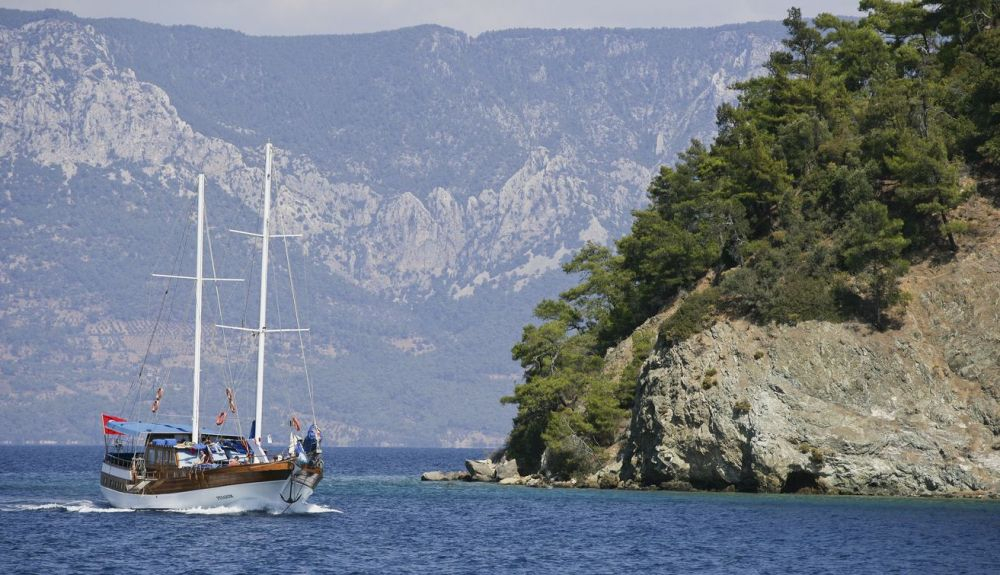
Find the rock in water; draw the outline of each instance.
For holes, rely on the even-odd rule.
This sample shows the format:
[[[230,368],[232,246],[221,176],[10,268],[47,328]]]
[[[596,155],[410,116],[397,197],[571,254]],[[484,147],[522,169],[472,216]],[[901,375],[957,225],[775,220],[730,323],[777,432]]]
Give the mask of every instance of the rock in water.
[[[472,481],[489,482],[497,481],[496,472],[496,468],[493,462],[487,459],[481,460],[466,460],[465,463],[466,468]]]
[[[506,479],[510,479],[519,478],[520,476],[518,469],[516,460],[503,458],[501,461],[496,464],[495,471],[495,476],[498,481],[502,481]]]
[[[466,472],[458,471],[445,472],[439,471],[431,471],[421,474],[421,481],[461,481],[468,480],[469,476]]]
[[[501,479],[499,482],[500,485],[525,485],[529,478],[518,475],[517,476],[509,477]]]

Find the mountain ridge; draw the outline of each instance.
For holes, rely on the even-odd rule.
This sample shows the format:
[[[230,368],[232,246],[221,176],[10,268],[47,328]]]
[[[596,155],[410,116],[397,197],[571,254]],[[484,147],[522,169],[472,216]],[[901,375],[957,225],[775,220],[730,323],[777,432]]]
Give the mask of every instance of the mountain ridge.
[[[210,214],[227,213],[225,226],[252,229],[261,173],[261,134],[282,129],[300,139],[276,142],[281,221],[288,232],[304,232],[303,261],[318,295],[310,312],[324,353],[317,362],[331,421],[346,430],[344,442],[425,445],[485,436],[501,442],[510,412],[494,402],[511,388],[515,372],[506,351],[535,298],[563,287],[568,280],[552,270],[586,239],[613,240],[627,225],[630,210],[639,206],[657,155],[670,155],[669,141],[627,126],[650,117],[687,117],[675,140],[712,132],[699,118],[730,91],[719,91],[719,78],[755,73],[761,64],[743,44],[719,45],[699,65],[643,64],[628,78],[607,66],[603,88],[584,90],[592,61],[545,45],[548,68],[523,65],[524,50],[497,45],[479,75],[494,61],[514,61],[503,78],[518,78],[519,87],[480,106],[476,89],[505,82],[493,79],[456,100],[441,86],[417,99],[414,107],[358,89],[350,100],[370,121],[308,121],[316,107],[288,105],[284,97],[294,87],[303,102],[340,102],[329,94],[312,95],[311,60],[281,56],[305,70],[262,76],[283,91],[263,105],[265,112],[282,111],[271,124],[257,126],[216,117],[200,121],[185,112],[183,101],[207,111],[232,104],[234,117],[255,118],[257,92],[199,90],[203,77],[222,77],[233,62],[221,60],[199,69],[153,37],[122,22],[102,32],[92,21],[42,17],[13,27],[20,16],[0,11],[0,125],[0,157],[10,166],[3,178],[5,198],[0,210],[6,244],[1,265],[4,339],[13,360],[4,366],[3,386],[22,393],[0,396],[0,412],[17,424],[11,435],[23,441],[44,431],[20,414],[39,407],[65,416],[69,400],[96,411],[106,406],[85,397],[88,384],[112,392],[134,376],[134,353],[120,340],[100,339],[92,346],[79,339],[86,326],[145,317],[153,288],[146,275],[167,257],[166,239],[182,228],[164,218],[187,208],[194,174],[203,170],[209,177]],[[398,67],[391,83],[380,69],[366,86],[395,84],[394,93],[420,92],[420,86],[453,81],[436,57],[429,68]],[[657,78],[657,87],[685,83],[663,78],[665,73],[694,85],[648,102],[641,78]],[[90,425],[70,419],[53,428],[58,438],[94,438]],[[479,415],[441,416],[452,397],[466,392]],[[336,139],[355,127],[378,153],[368,157]],[[389,43],[375,59],[356,55],[355,75],[392,58],[399,46]],[[160,33],[200,36],[214,58],[213,32],[189,27]],[[213,231],[217,248],[243,254],[249,245]],[[151,61],[132,70],[126,57],[158,52],[173,64]],[[199,70],[164,87],[147,77],[157,70],[167,75]],[[472,185],[450,178],[451,172],[477,183],[476,174],[486,174],[494,184]],[[627,87],[614,107],[604,102],[613,85]],[[713,61],[737,63],[713,80]],[[426,30],[405,33],[426,42],[434,36]],[[760,36],[758,53],[778,39]],[[572,117],[563,124],[552,124],[553,113]],[[623,150],[604,158],[603,144]],[[684,58],[668,55],[661,62],[683,64]],[[408,170],[424,173],[405,186]],[[257,84],[253,74],[237,85]]]

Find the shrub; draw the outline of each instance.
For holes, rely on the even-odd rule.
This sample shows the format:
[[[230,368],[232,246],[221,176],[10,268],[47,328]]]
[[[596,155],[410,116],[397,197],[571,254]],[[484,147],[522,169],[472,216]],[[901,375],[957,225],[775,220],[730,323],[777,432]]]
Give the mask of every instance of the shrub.
[[[746,315],[758,323],[795,323],[808,320],[843,321],[847,315],[841,294],[844,290],[845,278],[836,270],[834,252],[809,225],[805,227],[786,241],[776,246],[766,245],[758,247],[752,260],[744,266],[730,271],[725,274],[720,288],[726,297],[732,312]]]
[[[632,359],[623,371],[617,388],[614,393],[618,401],[618,406],[622,408],[629,408],[633,403],[638,379],[642,364],[646,361],[651,353],[655,342],[655,332],[651,330],[643,330],[632,335]]]
[[[824,454],[820,448],[812,447],[809,452],[810,453],[809,458],[810,462],[818,465],[824,463]]]
[[[707,329],[714,323],[714,317],[720,297],[719,291],[715,288],[710,288],[689,295],[684,299],[675,312],[662,323],[659,329],[660,336],[663,341],[675,343],[683,341],[695,334]]]
[[[599,459],[583,437],[593,432],[593,428],[586,420],[583,414],[568,408],[552,414],[543,436],[546,449],[544,457],[544,471],[556,478],[563,479],[592,472],[599,467]]]
[[[589,427],[587,434],[596,445],[607,446],[614,442],[620,424],[627,414],[626,410],[621,408],[618,400],[611,391],[611,382],[603,380],[591,385],[584,397],[585,419]]]
[[[824,463],[824,454],[821,448],[813,446],[807,442],[803,441],[798,446],[799,453],[809,454],[809,461],[814,464],[818,465]]]
[[[734,413],[739,414],[745,414],[749,413],[751,409],[751,405],[748,400],[742,399],[734,404],[733,409]]]

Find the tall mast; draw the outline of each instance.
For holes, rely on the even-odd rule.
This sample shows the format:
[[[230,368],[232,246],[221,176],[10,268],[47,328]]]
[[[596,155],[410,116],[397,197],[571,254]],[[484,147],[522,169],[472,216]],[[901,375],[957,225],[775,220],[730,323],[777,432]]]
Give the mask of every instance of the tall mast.
[[[203,271],[203,253],[205,212],[204,189],[205,178],[203,174],[198,175],[197,237],[196,274],[195,278],[196,286],[195,313],[195,341],[193,387],[192,428],[192,441],[196,443],[200,442],[200,427],[199,423],[200,393],[201,351],[202,327],[202,313]]]
[[[272,169],[272,144],[266,143],[266,160],[263,211],[262,242],[261,277],[258,335],[258,358],[257,375],[255,424],[255,439],[259,442],[263,436],[262,429],[263,397],[264,374],[267,296],[269,224]]]

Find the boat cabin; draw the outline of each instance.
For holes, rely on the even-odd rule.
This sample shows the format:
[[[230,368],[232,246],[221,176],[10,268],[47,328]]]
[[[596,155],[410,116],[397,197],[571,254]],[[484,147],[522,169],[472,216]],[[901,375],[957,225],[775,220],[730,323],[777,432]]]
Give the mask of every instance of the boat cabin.
[[[209,469],[233,465],[243,465],[254,462],[254,456],[248,442],[243,438],[232,436],[203,437],[200,443],[192,443],[189,436],[170,436],[166,437],[153,435],[147,437],[144,451],[147,468],[159,469],[164,468],[181,468],[196,467],[202,469]]]
[[[132,468],[139,466],[160,476],[169,476],[171,470],[188,470],[192,468],[203,470],[268,461],[266,454],[259,446],[240,436],[215,434],[204,430],[198,443],[191,442],[192,435],[187,427],[163,424],[136,422],[109,422],[108,427],[119,433],[115,442],[106,446],[105,462],[119,467]],[[123,436],[128,438],[127,446]]]

